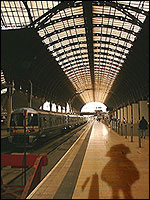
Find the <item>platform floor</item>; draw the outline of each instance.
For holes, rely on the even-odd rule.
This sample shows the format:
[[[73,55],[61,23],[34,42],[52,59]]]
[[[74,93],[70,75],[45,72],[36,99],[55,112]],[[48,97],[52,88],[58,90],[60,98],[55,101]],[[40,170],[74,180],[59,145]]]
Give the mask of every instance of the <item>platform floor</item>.
[[[134,141],[132,142],[129,136],[126,138],[117,134],[101,122],[94,121],[92,128],[89,127],[74,144],[71,149],[67,152],[57,164],[40,183],[31,193],[26,199],[149,199],[149,136],[142,140],[141,148],[139,148],[138,137],[134,135]]]

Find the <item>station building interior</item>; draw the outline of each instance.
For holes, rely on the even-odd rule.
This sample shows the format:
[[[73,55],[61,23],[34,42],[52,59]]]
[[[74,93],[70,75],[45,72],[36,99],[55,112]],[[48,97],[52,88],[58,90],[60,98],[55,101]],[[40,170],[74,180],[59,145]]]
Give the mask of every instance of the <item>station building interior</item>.
[[[133,127],[133,132],[138,132],[138,125],[143,115],[149,124],[149,1],[1,1],[1,130],[9,130],[11,113],[18,108],[25,108],[29,107],[38,110],[44,110],[44,105],[47,103],[49,111],[70,114],[81,114],[82,108],[92,102],[103,104],[106,108],[107,113],[112,117],[118,120],[122,124],[125,118],[128,129]],[[147,158],[149,145],[145,139],[147,147],[140,150],[147,153],[143,156],[145,165],[143,177],[147,177]],[[115,126],[111,125],[112,130],[117,130],[117,122]],[[140,182],[143,192],[145,186]],[[144,195],[148,196],[147,189]],[[138,196],[137,190],[137,196],[143,198],[142,194]],[[134,188],[135,195],[136,197],[136,188]],[[148,132],[146,136],[150,136]],[[105,125],[108,122],[104,121]]]
[[[19,107],[28,106],[30,93],[32,93],[32,107],[37,109],[47,101],[63,107],[70,101],[74,110],[79,112],[85,103],[94,102],[101,102],[109,108],[116,110],[122,107],[136,103],[142,100],[149,102],[149,1],[143,1],[61,1],[2,1],[1,4],[1,111],[7,111],[8,97],[8,88],[12,88],[13,97],[12,106],[13,110]]]

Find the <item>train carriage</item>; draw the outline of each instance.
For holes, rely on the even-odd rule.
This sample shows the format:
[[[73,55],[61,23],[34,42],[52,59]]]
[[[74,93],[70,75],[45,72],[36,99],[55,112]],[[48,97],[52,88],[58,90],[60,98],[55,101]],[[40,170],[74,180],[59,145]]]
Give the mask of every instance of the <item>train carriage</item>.
[[[24,138],[24,134],[25,132],[26,140],[26,146],[32,147],[40,138],[45,137],[49,138],[54,137],[58,135],[63,134],[68,131],[73,129],[81,125],[87,121],[85,117],[78,115],[73,115],[61,113],[55,113],[47,111],[40,111],[42,110],[37,111],[31,108],[19,108],[12,112],[11,116],[10,125],[10,135],[8,138],[9,142],[16,146],[17,147],[23,147]]]

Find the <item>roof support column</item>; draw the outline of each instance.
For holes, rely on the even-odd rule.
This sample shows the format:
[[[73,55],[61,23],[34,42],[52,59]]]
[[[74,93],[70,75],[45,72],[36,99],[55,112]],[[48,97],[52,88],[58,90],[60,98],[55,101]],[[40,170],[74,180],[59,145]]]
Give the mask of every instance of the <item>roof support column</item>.
[[[30,107],[31,109],[32,105],[32,83],[30,79],[28,89],[28,107]]]
[[[128,115],[127,122],[130,123],[131,123],[132,118],[131,117],[131,105],[128,105],[127,108]]]
[[[12,97],[14,86],[14,81],[12,81],[11,85],[9,85],[7,89],[8,95],[7,111],[7,132],[9,129],[10,125],[10,121],[12,109]]]
[[[120,111],[121,117],[120,115],[121,124],[123,121],[123,115],[124,117],[123,112],[123,108],[121,108]]]
[[[58,112],[58,105],[56,103],[56,112]]]
[[[142,118],[143,115],[144,117],[147,121],[149,121],[148,112],[148,105],[146,100],[141,100],[143,101],[139,101],[140,113],[140,121]]]
[[[120,113],[120,109],[118,109],[118,117],[119,121],[121,118],[120,115],[121,117]]]
[[[124,117],[127,123],[127,116],[128,118],[127,113],[127,107],[125,107],[123,108],[124,112]]]
[[[139,120],[139,112],[138,103],[134,103],[132,104],[133,114],[133,124],[137,124]]]
[[[52,111],[52,102],[49,102],[50,111]]]

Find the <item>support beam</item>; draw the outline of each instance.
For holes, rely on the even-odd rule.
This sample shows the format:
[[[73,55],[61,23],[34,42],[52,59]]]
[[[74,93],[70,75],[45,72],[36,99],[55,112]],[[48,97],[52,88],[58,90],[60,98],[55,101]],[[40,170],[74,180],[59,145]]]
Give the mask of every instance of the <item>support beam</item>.
[[[10,125],[10,121],[12,109],[12,96],[14,88],[14,81],[12,81],[12,82],[7,89],[8,93],[8,97],[7,110],[7,131],[9,129]]]
[[[28,92],[28,107],[32,108],[30,107],[32,107],[32,83],[33,82],[29,81]]]
[[[87,44],[88,51],[89,63],[90,67],[91,79],[93,91],[93,101],[95,101],[95,86],[94,69],[94,60],[93,43],[93,24],[92,20],[93,16],[92,9],[92,1],[82,1],[83,7],[83,12],[85,24],[85,28]]]
[[[139,112],[138,103],[134,103],[132,104],[133,114],[133,124],[138,124],[139,118]]]
[[[140,115],[140,121],[142,118],[143,115],[144,117],[147,121],[149,121],[148,110],[149,108],[148,107],[147,100],[141,100],[143,101],[139,101]]]

